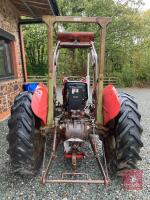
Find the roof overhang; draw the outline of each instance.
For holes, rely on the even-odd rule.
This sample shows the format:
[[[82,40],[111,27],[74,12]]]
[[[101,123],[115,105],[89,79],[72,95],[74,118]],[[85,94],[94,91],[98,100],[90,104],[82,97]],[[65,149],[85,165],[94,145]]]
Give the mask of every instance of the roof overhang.
[[[39,18],[43,16],[44,15],[59,15],[59,11],[57,5],[56,0],[11,0],[11,1],[15,7],[16,7],[19,12],[20,16],[25,16],[35,18]]]

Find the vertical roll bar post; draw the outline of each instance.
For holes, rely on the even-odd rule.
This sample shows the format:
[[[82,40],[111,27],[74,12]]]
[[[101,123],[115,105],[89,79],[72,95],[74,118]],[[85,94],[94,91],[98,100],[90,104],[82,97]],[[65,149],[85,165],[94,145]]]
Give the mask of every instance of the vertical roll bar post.
[[[47,126],[52,127],[53,127],[54,123],[54,109],[53,100],[54,80],[53,53],[53,27],[54,23],[60,22],[77,23],[94,23],[99,25],[100,27],[100,39],[99,44],[100,48],[98,56],[98,70],[97,91],[97,95],[96,116],[96,124],[103,124],[102,103],[103,80],[104,78],[103,74],[104,72],[105,50],[105,45],[106,29],[107,25],[111,22],[111,18],[109,17],[83,17],[63,16],[43,16],[42,18],[45,23],[47,24],[48,28],[48,109]]]

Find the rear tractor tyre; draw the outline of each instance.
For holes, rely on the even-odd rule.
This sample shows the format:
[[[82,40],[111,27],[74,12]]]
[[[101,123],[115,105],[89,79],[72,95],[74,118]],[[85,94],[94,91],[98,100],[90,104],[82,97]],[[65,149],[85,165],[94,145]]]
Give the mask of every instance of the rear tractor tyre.
[[[44,144],[44,139],[40,134],[39,128],[40,126],[40,120],[36,117],[32,111],[31,107],[32,93],[26,91],[21,93],[20,93],[16,98],[12,107],[11,112],[11,116],[8,122],[9,132],[7,136],[7,140],[9,144],[9,149],[8,147],[7,153],[9,154],[11,163],[14,171],[20,174],[31,174],[29,175],[35,174],[38,170],[41,164],[43,156]]]
[[[138,111],[137,108],[137,104],[131,96],[125,93],[121,93],[120,92],[119,97],[121,104],[121,109],[119,114],[113,122],[112,121],[113,126],[111,127],[111,131],[110,135],[106,138],[104,144],[106,153],[106,157],[110,168],[114,173],[115,170],[119,176],[123,170],[128,169],[137,169],[137,161],[142,159],[141,158],[139,154],[140,153],[140,149],[143,145],[143,144],[141,140],[141,134],[143,130],[141,125],[140,124],[140,120],[141,116]]]

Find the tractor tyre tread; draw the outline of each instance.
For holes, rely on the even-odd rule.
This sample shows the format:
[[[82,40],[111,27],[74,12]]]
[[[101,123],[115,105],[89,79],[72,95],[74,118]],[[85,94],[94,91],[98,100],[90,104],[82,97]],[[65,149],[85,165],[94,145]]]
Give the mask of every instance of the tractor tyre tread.
[[[143,130],[140,121],[141,116],[137,109],[137,105],[131,96],[130,96],[125,93],[120,93],[119,96],[121,104],[121,109],[119,114],[117,118],[115,133],[116,141],[116,153],[115,151],[117,161],[116,166],[117,170],[129,169],[136,168],[137,161],[142,159],[141,158],[139,154],[140,150],[140,149],[143,145],[142,141],[141,140],[141,134]]]
[[[21,92],[16,98],[12,107],[11,117],[10,118],[8,122],[9,132],[7,136],[7,140],[9,144],[9,147],[7,151],[10,157],[12,166],[13,166],[14,170],[15,171],[21,174],[23,174],[27,173],[32,174],[36,173],[36,160],[33,154],[34,150],[34,144],[35,126],[36,118],[33,112],[32,113],[31,105],[32,95],[30,92],[24,91],[26,92]]]

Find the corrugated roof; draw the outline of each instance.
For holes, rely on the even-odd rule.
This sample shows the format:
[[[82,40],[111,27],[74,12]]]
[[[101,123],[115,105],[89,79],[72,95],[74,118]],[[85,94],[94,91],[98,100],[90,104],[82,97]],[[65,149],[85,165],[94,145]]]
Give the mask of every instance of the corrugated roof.
[[[17,9],[19,12],[21,17],[22,16],[26,16],[36,18],[41,17],[43,15],[59,15],[59,11],[57,5],[56,0],[11,0],[11,1]]]

